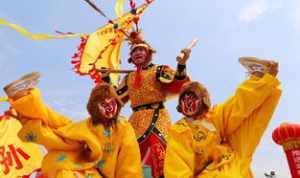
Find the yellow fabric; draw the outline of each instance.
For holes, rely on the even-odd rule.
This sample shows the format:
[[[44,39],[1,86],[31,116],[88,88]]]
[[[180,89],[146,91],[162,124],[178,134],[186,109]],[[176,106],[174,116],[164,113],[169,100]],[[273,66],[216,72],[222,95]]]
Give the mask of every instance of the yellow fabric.
[[[244,120],[248,118],[254,113],[258,110],[259,106],[263,106],[263,104],[266,100],[273,92],[275,90],[279,90],[275,87],[279,86],[279,81],[272,76],[266,73],[263,78],[259,78],[252,76],[247,80],[242,83],[237,89],[234,96],[230,97],[227,101],[221,104],[217,105],[213,107],[212,112],[210,112],[211,118],[215,125],[221,132],[221,137],[228,138],[244,121]],[[279,99],[279,95],[274,98],[278,99],[274,101],[276,101]],[[265,107],[262,109],[265,110]]]
[[[87,35],[85,34],[73,34],[61,35],[53,36],[55,35],[39,34],[33,34],[28,31],[20,26],[15,24],[13,24],[3,19],[0,19],[0,25],[6,26],[11,28],[15,30],[25,36],[33,40],[42,40],[53,39],[70,38],[77,38],[83,36]]]
[[[40,97],[40,92],[36,89],[32,89],[29,94],[15,101],[11,101],[11,105],[17,112],[23,116],[22,122],[24,127],[19,134],[22,139],[42,144],[47,148],[48,154],[44,157],[42,165],[42,172],[50,178],[68,178],[79,171],[81,175],[87,175],[91,171],[96,174],[95,166],[99,168],[103,174],[109,178],[123,178],[142,177],[139,148],[134,132],[130,124],[123,119],[119,120],[116,125],[110,131],[111,135],[107,136],[107,130],[101,125],[93,126],[89,119],[76,123],[72,123],[67,118],[60,115],[44,105]],[[85,144],[91,151],[91,158],[95,161],[87,162],[79,159],[79,154]]]
[[[7,102],[8,100],[8,98],[0,98],[0,102]]]
[[[240,158],[236,157],[228,164],[226,164],[218,169],[208,170],[204,170],[203,173],[197,176],[194,177],[196,178],[245,178],[252,177],[251,175],[243,174],[242,174],[244,167]]]
[[[87,73],[91,70],[93,66],[89,64],[95,64],[96,69],[100,69],[103,67],[114,69],[118,69],[120,64],[120,51],[121,45],[125,38],[126,37],[124,33],[118,30],[114,29],[114,25],[110,23],[100,28],[95,32],[90,35],[87,42],[82,55],[81,60],[79,71],[82,73]],[[114,23],[118,24],[118,28],[121,28],[125,32],[132,28],[134,15],[132,13],[128,13],[116,20]],[[111,74],[113,84],[116,84],[118,79],[119,74]],[[141,14],[145,9],[148,5],[144,5],[137,9],[137,14]],[[113,39],[116,45],[111,45]]]
[[[124,6],[125,0],[117,0],[116,4],[115,5],[115,12],[117,16],[117,17],[121,17],[123,15],[124,11]]]
[[[34,120],[41,120],[43,124],[44,124],[52,128],[57,128],[65,125],[71,123],[70,119],[52,110],[47,106],[44,105],[43,102],[40,97],[41,95],[39,90],[37,89],[32,89],[30,92],[31,94],[25,97],[20,98],[16,101],[10,101],[14,109],[18,111],[18,115],[19,114],[24,117],[27,117]],[[26,104],[29,103],[31,104]]]
[[[165,178],[172,178],[249,178],[253,177],[250,168],[251,160],[254,152],[269,122],[279,100],[281,93],[279,86],[279,81],[271,75],[266,74],[263,78],[252,77],[240,85],[236,91],[235,95],[225,102],[212,108],[208,115],[200,120],[195,121],[188,119],[183,119],[177,122],[169,131],[167,149],[165,161]]]
[[[57,177],[55,178],[86,178],[90,177],[95,178],[103,178],[103,177],[99,175],[97,171],[95,169],[91,169],[91,170],[83,172],[76,172],[68,170],[62,170],[57,173]]]
[[[17,119],[4,117],[0,122],[0,160],[2,161],[10,159],[6,155],[8,152],[11,156],[12,164],[7,167],[4,166],[8,164],[0,164],[0,177],[11,178],[16,178],[16,177],[29,174],[36,169],[41,168],[41,163],[43,156],[41,149],[36,144],[23,142],[18,138],[17,133],[22,127],[21,123]],[[16,150],[20,149],[31,157],[27,160]],[[14,150],[16,153],[16,157],[20,160],[20,164],[22,168],[18,167],[16,160],[12,155]],[[2,154],[5,153],[5,155]]]

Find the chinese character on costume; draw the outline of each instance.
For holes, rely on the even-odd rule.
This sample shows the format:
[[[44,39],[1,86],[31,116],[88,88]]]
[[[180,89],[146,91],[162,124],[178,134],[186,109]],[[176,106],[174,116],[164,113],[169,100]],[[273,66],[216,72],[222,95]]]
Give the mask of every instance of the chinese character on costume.
[[[248,69],[251,77],[239,85],[234,95],[222,104],[211,107],[210,97],[206,87],[198,82],[191,82],[183,86],[180,96],[177,109],[184,115],[184,118],[175,123],[169,131],[167,149],[164,169],[166,178],[188,178],[192,177],[203,178],[226,178],[230,177],[235,178],[249,178],[253,177],[250,167],[253,154],[272,116],[281,95],[281,91],[279,87],[280,83],[276,77],[278,70],[278,63],[271,61],[261,60],[251,57],[240,58],[240,62]]]

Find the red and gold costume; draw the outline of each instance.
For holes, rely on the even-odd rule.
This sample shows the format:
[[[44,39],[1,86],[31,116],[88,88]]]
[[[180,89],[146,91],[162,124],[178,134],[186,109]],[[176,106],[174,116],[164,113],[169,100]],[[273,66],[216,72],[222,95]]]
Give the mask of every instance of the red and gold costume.
[[[165,138],[171,125],[171,122],[169,114],[163,104],[166,100],[169,94],[179,93],[181,87],[187,80],[185,69],[185,65],[178,64],[177,72],[166,66],[161,66],[150,64],[144,67],[143,67],[139,74],[142,81],[140,86],[136,86],[135,83],[137,72],[132,72],[127,75],[119,87],[117,92],[124,102],[130,100],[133,112],[129,120],[133,127],[140,145],[141,156],[144,164],[151,167],[152,171],[152,176],[156,178],[157,177],[163,176],[163,166],[166,144]]]

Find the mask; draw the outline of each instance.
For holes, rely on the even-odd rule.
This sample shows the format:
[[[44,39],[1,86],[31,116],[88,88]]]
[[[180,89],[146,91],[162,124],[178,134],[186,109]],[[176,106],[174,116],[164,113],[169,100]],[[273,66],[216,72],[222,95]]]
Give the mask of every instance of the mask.
[[[115,98],[108,98],[103,101],[98,103],[97,105],[100,113],[103,117],[107,119],[111,119],[115,117],[117,115],[118,111],[118,106],[117,102]]]
[[[186,116],[190,117],[195,115],[199,112],[201,101],[196,95],[192,93],[187,93],[189,94],[185,94],[180,100],[180,104],[181,112]]]

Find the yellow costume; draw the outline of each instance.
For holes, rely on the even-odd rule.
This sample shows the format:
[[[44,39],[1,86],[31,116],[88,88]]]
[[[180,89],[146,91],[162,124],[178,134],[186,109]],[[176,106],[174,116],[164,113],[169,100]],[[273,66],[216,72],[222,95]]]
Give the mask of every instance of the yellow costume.
[[[23,140],[44,145],[49,152],[44,158],[42,165],[42,171],[46,178],[78,178],[82,177],[95,178],[141,178],[142,174],[139,149],[134,132],[130,124],[126,121],[122,119],[118,120],[116,124],[108,129],[101,124],[94,125],[89,118],[77,123],[73,123],[67,118],[55,112],[48,107],[44,105],[40,97],[40,93],[38,89],[32,89],[29,94],[14,101],[10,101],[12,106],[22,118],[23,127],[18,136]],[[88,148],[91,152],[90,156],[93,161],[87,162],[80,158],[80,154],[83,148]]]
[[[249,178],[253,177],[250,169],[250,165],[254,151],[259,143],[260,139],[270,120],[281,94],[279,87],[279,81],[274,77],[269,74],[265,74],[263,78],[258,78],[254,76],[242,83],[238,88],[234,96],[230,98],[224,103],[211,108],[207,114],[196,120],[186,118],[179,120],[176,124],[172,126],[169,132],[168,139],[167,150],[164,169],[166,178]]]

